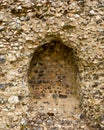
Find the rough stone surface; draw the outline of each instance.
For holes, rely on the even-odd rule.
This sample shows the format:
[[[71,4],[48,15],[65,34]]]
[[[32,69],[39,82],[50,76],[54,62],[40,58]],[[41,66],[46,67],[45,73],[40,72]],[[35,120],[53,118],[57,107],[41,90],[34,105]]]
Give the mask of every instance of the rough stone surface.
[[[104,0],[41,0],[0,0],[0,103],[0,130],[10,129],[17,130],[22,130],[26,128],[21,122],[22,118],[26,115],[29,116],[28,112],[29,102],[30,93],[28,87],[28,80],[27,75],[29,68],[31,60],[36,49],[45,44],[49,44],[53,41],[61,42],[64,45],[72,49],[75,57],[75,61],[77,65],[78,69],[78,79],[77,77],[79,83],[78,87],[78,91],[80,99],[80,104],[83,114],[79,117],[83,118],[83,115],[86,121],[88,126],[92,126],[94,130],[99,130],[104,128],[104,121],[102,120],[102,116],[104,113]],[[79,130],[83,129],[88,130],[82,125],[78,125],[78,122],[73,120],[73,122],[71,126],[60,128],[60,123],[56,123],[56,126],[50,126],[49,130],[66,129]],[[17,95],[20,100],[18,104],[12,103],[14,104],[9,103],[8,98],[12,95]],[[41,130],[44,129],[44,123],[47,123],[43,121],[43,125],[30,125],[28,129],[32,128]],[[56,122],[60,122],[59,120],[55,120]],[[5,89],[1,89],[5,86],[6,85]],[[31,112],[30,115],[31,118]]]
[[[17,96],[10,96],[8,100],[9,103],[11,104],[15,104],[19,102],[19,100]]]

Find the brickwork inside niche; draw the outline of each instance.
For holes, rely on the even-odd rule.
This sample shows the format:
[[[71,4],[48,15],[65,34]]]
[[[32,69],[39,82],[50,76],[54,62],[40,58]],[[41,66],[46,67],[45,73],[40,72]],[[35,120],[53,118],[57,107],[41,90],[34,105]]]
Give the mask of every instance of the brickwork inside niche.
[[[62,114],[64,110],[65,111],[69,113],[71,113],[68,111],[73,111],[74,107],[75,107],[75,109],[77,104],[77,108],[79,103],[75,96],[76,96],[77,92],[78,85],[77,82],[77,67],[75,63],[75,60],[72,49],[66,46],[59,42],[55,42],[47,44],[46,44],[38,48],[35,52],[31,61],[28,73],[28,78],[30,94],[33,98],[33,100],[36,104],[37,102],[38,111],[40,107],[43,103],[43,108],[46,112],[50,106],[52,110],[54,108],[57,112]]]

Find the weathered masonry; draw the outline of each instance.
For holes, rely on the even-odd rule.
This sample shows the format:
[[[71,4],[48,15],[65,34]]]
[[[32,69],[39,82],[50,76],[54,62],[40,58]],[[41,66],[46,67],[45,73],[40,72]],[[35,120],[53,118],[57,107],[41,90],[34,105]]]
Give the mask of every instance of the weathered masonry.
[[[2,0],[0,3],[0,104],[1,112],[0,116],[5,120],[0,120],[1,125],[0,129],[5,130],[9,125],[8,129],[20,129],[18,124],[23,120],[24,113],[28,113],[29,110],[32,109],[32,113],[30,110],[29,116],[35,115],[36,112],[40,113],[44,112],[50,115],[61,114],[61,116],[69,116],[74,113],[81,114],[80,118],[81,117],[85,120],[87,125],[94,127],[94,129],[104,129],[104,0],[98,0],[95,1],[91,0],[52,0],[36,0]],[[11,124],[11,120],[15,122],[14,127],[9,124]],[[14,117],[13,112],[15,113],[15,121],[12,118]]]
[[[75,59],[73,54],[72,49],[64,45],[58,41],[51,41],[51,43],[48,43],[39,47],[35,52],[33,55],[33,57],[31,60],[28,73],[28,78],[30,94],[30,95],[35,98],[32,100],[38,99],[42,102],[42,99],[48,101],[49,106],[45,105],[46,109],[50,107],[51,107],[51,109],[56,108],[56,112],[60,112],[65,114],[65,112],[70,114],[71,109],[74,109],[75,106],[79,104],[78,103],[77,99],[75,99],[75,97],[77,94],[78,87],[77,78],[77,71],[78,73],[77,67],[75,63]],[[64,109],[60,107],[63,105]],[[41,106],[43,104],[41,103],[40,103]],[[47,111],[49,110],[44,110]],[[38,101],[39,104],[39,100]]]
[[[72,87],[71,90],[77,88],[76,81],[76,79],[77,67],[76,67],[74,62],[75,62],[72,52],[72,50],[63,45],[60,44],[62,43],[54,43],[54,40],[53,43],[51,43],[41,46],[35,53],[31,61],[28,74],[29,75],[29,79],[30,87],[34,89],[35,89],[35,85],[37,87],[36,89],[42,88],[42,92],[45,87],[51,92],[49,93],[53,92],[52,88],[49,87],[51,87],[59,89],[60,92],[60,88],[56,88],[59,86],[66,86],[66,88],[68,87]],[[43,93],[41,92],[42,95],[45,96],[44,91]],[[47,85],[43,85],[47,83]],[[57,82],[56,83],[56,84],[53,83]],[[65,98],[67,96],[66,94]],[[58,42],[57,40],[56,42]],[[53,86],[50,86],[51,85]],[[40,86],[42,87],[39,87]]]

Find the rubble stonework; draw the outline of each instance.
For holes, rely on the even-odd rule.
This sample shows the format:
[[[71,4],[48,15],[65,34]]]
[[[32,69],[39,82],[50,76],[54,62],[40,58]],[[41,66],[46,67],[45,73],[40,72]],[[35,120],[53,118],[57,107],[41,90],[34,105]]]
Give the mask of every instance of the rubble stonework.
[[[95,127],[95,129],[99,128],[100,129],[104,129],[104,1],[102,0],[40,0],[0,0],[0,95],[0,106],[5,105],[1,107],[3,112],[10,110],[14,111],[17,103],[18,106],[21,95],[22,94],[25,106],[27,110],[26,101],[28,94],[28,83],[27,75],[29,67],[30,62],[35,51],[39,46],[46,44],[50,44],[50,42],[55,41],[60,42],[73,50],[73,51],[78,69],[78,80],[79,84],[78,88],[80,96],[81,107],[84,114],[85,114],[88,125]],[[15,105],[9,103],[9,107],[5,106],[9,99]],[[10,99],[11,95],[13,95],[14,99]],[[7,96],[8,92],[10,94]],[[12,110],[11,109],[11,104],[12,106]]]

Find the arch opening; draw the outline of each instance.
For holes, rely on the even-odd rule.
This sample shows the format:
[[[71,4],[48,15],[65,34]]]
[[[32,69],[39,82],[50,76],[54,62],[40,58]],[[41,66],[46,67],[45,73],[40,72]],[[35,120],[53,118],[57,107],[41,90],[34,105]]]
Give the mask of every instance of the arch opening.
[[[37,48],[33,55],[33,56],[31,60],[28,72],[28,82],[31,98],[32,106],[40,112],[43,111],[48,113],[50,111],[54,113],[59,113],[63,115],[66,114],[66,115],[70,115],[71,113],[75,113],[76,109],[78,112],[79,108],[79,101],[77,98],[78,83],[77,82],[77,66],[75,62],[74,53],[73,55],[73,50],[65,45],[58,41],[53,41],[53,42],[45,44]]]

